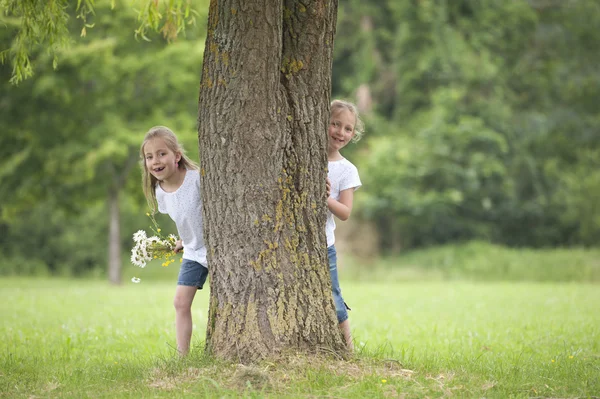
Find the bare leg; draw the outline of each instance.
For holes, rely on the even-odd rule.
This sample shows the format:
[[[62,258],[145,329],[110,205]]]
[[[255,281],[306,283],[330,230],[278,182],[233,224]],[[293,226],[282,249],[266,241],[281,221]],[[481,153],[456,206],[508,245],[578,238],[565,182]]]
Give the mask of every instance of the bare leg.
[[[338,325],[343,334],[348,350],[352,352],[353,350],[353,343],[350,329],[349,320],[347,319]]]
[[[177,348],[181,356],[187,355],[189,351],[193,325],[192,320],[191,306],[198,287],[177,285],[174,301],[174,305],[176,313],[176,334]]]

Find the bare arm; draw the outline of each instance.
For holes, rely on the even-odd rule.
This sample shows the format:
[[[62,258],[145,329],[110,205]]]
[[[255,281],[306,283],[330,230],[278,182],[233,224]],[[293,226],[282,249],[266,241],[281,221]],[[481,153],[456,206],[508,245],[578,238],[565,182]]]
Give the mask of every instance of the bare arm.
[[[328,198],[327,202],[329,210],[338,218],[343,221],[347,220],[350,216],[352,209],[353,204],[353,200],[354,188],[350,188],[340,192],[340,196],[339,200],[336,200],[331,197]]]

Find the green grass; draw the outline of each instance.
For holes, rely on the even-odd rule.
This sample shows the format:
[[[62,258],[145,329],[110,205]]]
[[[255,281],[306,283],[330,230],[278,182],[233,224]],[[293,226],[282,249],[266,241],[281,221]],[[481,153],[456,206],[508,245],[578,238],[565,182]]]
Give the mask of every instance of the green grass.
[[[528,281],[551,282],[600,282],[600,248],[591,249],[575,248],[570,249],[556,248],[548,249],[510,248],[479,241],[472,241],[461,244],[453,244],[431,248],[402,252],[399,256],[377,259],[358,259],[349,257],[343,260],[348,264],[348,276],[354,279],[377,281],[390,279],[398,281],[419,280],[461,280],[484,281]]]
[[[208,291],[200,291],[194,305],[194,350],[187,360],[179,362],[174,355],[174,314],[172,307],[173,283],[147,278],[140,284],[125,283],[122,287],[112,287],[101,281],[84,280],[11,278],[0,280],[0,397],[71,397],[75,398],[154,397],[340,397],[344,398],[427,397],[600,397],[600,288],[592,284],[561,283],[419,282],[364,282],[342,281],[345,298],[353,309],[350,314],[357,349],[354,359],[343,360],[325,356],[316,360],[293,356],[281,363],[264,363],[249,367],[218,362],[204,356],[201,349],[206,327]]]

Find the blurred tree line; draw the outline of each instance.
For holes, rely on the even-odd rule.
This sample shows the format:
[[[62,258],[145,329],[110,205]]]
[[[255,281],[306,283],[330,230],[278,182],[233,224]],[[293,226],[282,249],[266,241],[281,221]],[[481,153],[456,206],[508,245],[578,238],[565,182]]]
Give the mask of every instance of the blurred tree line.
[[[364,186],[357,198],[356,216],[372,221],[382,236],[382,250],[417,247],[477,238],[513,246],[591,246],[600,242],[600,118],[597,101],[600,96],[599,48],[600,0],[410,0],[341,0],[335,48],[333,95],[357,102],[368,124],[365,138],[345,154],[358,165]],[[3,254],[0,274],[52,272],[77,275],[106,269],[111,239],[124,257],[131,246],[131,233],[149,226],[140,185],[138,150],[144,131],[156,124],[170,125],[183,140],[191,157],[197,157],[196,121],[198,92],[209,0],[193,0],[199,15],[183,36],[170,44],[158,34],[149,35],[150,41],[135,39],[136,15],[125,2],[96,1],[96,13],[88,17],[87,35],[82,36],[82,21],[71,17],[72,46],[58,54],[58,68],[53,70],[53,57],[42,47],[34,52],[35,75],[16,86],[9,83],[12,69],[6,64],[0,66],[0,113],[3,128],[0,137],[0,248]],[[2,15],[1,49],[10,48],[18,21]]]
[[[600,0],[522,0],[518,1],[426,0],[366,2],[358,0],[343,1],[336,40],[337,57],[334,64],[334,93],[354,97],[368,117],[366,143],[359,143],[354,152],[365,185],[356,208],[364,217],[375,222],[386,248],[408,248],[478,238],[513,246],[542,246],[597,245],[600,241],[600,114],[597,103],[600,98],[600,30]]]
[[[98,267],[103,273],[110,257],[111,269],[118,273],[125,249],[132,247],[131,234],[138,229],[148,229],[147,207],[141,191],[141,176],[138,165],[140,144],[146,131],[153,125],[168,125],[176,131],[193,157],[197,158],[196,126],[199,85],[208,1],[195,1],[197,26],[190,26],[185,35],[171,44],[160,34],[148,33],[145,39],[135,37],[134,32],[139,23],[137,14],[127,0],[115,1],[97,1],[94,15],[87,15],[87,32],[81,31],[86,27],[77,16],[77,1],[72,1],[66,11],[72,39],[69,48],[58,51],[58,68],[53,70],[54,58],[45,48],[36,48],[33,57],[35,61],[34,75],[15,86],[8,82],[13,72],[7,63],[0,68],[0,113],[3,129],[0,139],[2,162],[0,185],[0,244],[4,257],[0,274],[47,271],[60,274],[83,274]],[[3,16],[4,29],[0,30],[0,41],[4,50],[11,47],[19,21]]]

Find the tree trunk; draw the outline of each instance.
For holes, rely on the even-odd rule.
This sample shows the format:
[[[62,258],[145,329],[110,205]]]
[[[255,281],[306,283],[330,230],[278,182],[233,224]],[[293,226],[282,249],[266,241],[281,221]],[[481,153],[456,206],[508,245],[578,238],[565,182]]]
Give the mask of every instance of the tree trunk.
[[[199,140],[206,241],[208,245],[211,295],[206,345],[208,351],[219,357],[244,362],[266,358],[288,350],[311,352],[323,347],[340,353],[345,347],[339,332],[332,298],[324,231],[326,212],[326,133],[329,117],[332,54],[338,0],[293,1],[289,0],[211,0],[199,102]]]
[[[131,170],[136,164],[138,160],[138,148],[129,146],[129,155],[124,164],[120,165],[109,163],[106,167],[111,171],[112,177],[112,181],[108,191],[109,225],[108,243],[109,241],[108,272],[109,280],[112,284],[121,285],[122,259],[122,253],[120,231],[120,217],[119,194],[125,185],[128,176]]]
[[[117,285],[121,284],[121,263],[120,228],[119,192],[119,191],[111,188],[108,194],[109,222],[109,232],[108,236],[109,244],[109,258],[108,275],[110,283]]]

